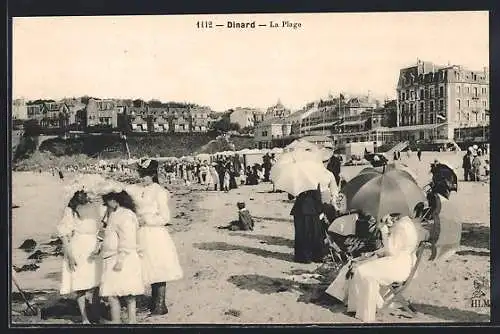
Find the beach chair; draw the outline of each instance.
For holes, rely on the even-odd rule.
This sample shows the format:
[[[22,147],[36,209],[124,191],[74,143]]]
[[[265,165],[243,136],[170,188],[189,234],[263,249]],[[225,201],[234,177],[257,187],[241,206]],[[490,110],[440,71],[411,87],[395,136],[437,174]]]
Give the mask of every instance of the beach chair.
[[[410,301],[403,297],[403,293],[408,287],[415,276],[418,267],[421,262],[425,248],[427,247],[427,242],[421,242],[416,250],[416,261],[407,279],[403,282],[395,282],[388,286],[387,287],[387,291],[383,297],[384,301],[383,305],[378,312],[383,312],[387,311],[389,307],[392,303],[396,302],[400,303],[402,308],[412,317],[415,315],[416,311],[410,302]]]

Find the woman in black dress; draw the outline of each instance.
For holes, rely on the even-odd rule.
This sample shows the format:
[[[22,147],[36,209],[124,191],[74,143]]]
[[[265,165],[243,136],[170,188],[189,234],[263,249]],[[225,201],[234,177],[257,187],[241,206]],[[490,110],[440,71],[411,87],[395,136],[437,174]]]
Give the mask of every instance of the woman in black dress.
[[[294,246],[295,250],[294,260],[301,263],[322,262],[325,252],[324,240],[326,226],[319,217],[323,212],[323,205],[321,199],[321,193],[318,186],[318,190],[309,190],[301,193],[297,196],[293,207],[290,214],[294,217],[295,235],[295,242]]]

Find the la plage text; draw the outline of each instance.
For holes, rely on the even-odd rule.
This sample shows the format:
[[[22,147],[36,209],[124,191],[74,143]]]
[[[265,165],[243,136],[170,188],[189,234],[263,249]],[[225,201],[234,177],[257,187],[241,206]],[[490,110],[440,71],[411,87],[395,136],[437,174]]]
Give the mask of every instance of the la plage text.
[[[224,23],[207,20],[208,21],[196,21],[196,28],[201,29],[228,28],[226,29],[256,29],[260,28],[287,29],[297,29],[302,28],[302,24],[299,22],[295,22],[287,20],[277,21],[260,22],[252,21],[246,22],[232,21],[228,21]]]

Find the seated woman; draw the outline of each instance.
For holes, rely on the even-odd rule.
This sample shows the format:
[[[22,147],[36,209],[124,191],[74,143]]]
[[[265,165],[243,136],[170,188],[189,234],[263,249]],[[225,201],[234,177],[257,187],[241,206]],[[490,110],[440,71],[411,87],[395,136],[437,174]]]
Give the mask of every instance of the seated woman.
[[[379,229],[381,233],[383,247],[375,252],[374,256],[363,260],[353,261],[342,268],[334,282],[328,288],[325,292],[342,301],[347,300],[348,312],[355,312],[355,317],[365,322],[375,321],[376,309],[383,305],[383,299],[380,293],[381,286],[386,286],[396,282],[402,282],[407,279],[416,260],[415,252],[418,245],[418,233],[412,220],[407,216],[401,217],[396,214],[385,216],[380,223]]]

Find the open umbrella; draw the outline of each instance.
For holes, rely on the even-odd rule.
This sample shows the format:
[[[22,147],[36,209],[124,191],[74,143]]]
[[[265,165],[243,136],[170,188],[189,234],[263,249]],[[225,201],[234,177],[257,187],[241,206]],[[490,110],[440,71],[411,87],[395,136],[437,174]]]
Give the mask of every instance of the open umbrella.
[[[360,171],[360,175],[362,173],[372,173],[374,172],[383,174],[382,173],[390,171],[394,169],[398,170],[398,173],[402,176],[408,177],[416,183],[418,183],[416,179],[416,175],[414,171],[410,169],[407,165],[401,164],[401,166],[397,166],[394,164],[387,164],[389,165],[385,165],[385,170],[384,172],[384,167],[367,167]]]
[[[284,191],[294,196],[296,196],[304,191],[317,189],[318,184],[327,184],[330,180],[330,172],[324,166],[321,161],[315,153],[304,151],[295,151],[282,154],[275,165],[271,169],[270,176],[276,189]]]
[[[315,151],[297,150],[281,153],[277,160],[275,166],[282,164],[293,163],[297,161],[312,161],[322,163],[322,156],[319,150]]]
[[[352,179],[345,185],[341,191],[345,195],[347,209],[357,209],[362,211],[375,217],[379,220],[387,214],[398,213],[412,217],[417,204],[427,200],[423,191],[409,174],[396,168],[392,168],[384,172],[374,171],[366,171],[358,175]]]
[[[310,151],[317,150],[319,150],[319,146],[315,144],[305,140],[297,139],[283,149],[285,150],[283,151],[288,152],[293,151],[298,149]]]

